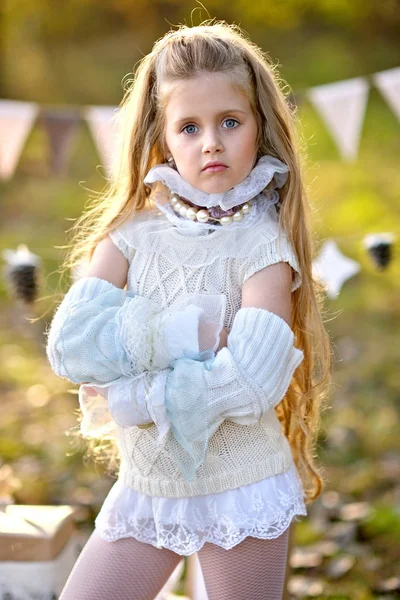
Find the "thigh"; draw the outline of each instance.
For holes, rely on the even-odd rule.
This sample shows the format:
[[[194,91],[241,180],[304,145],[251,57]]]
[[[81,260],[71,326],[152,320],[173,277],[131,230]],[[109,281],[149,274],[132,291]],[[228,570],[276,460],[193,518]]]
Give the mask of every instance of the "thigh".
[[[198,553],[209,600],[249,600],[282,600],[287,562],[289,528],[276,539],[266,540],[248,537],[229,551],[207,542]]]
[[[159,549],[147,543],[140,542],[133,538],[126,538],[111,542],[103,540],[95,529],[81,551],[58,600],[153,600],[183,557],[167,549]]]

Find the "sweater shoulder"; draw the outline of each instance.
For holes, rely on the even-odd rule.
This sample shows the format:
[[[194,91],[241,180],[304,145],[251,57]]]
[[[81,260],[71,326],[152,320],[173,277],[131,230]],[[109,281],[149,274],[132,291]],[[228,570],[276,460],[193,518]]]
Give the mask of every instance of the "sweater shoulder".
[[[292,292],[300,286],[302,282],[302,276],[299,261],[294,246],[290,241],[286,231],[279,222],[279,216],[274,206],[269,206],[261,220],[251,233],[251,237],[246,240],[243,238],[240,242],[241,247],[246,250],[242,255],[239,271],[239,282],[242,287],[248,278],[265,267],[281,262],[287,262],[291,266],[293,271]]]
[[[181,267],[196,269],[218,262],[226,265],[228,260],[238,260],[240,285],[257,270],[283,260],[290,263],[297,275],[294,281],[293,290],[301,284],[300,271],[295,252],[279,222],[278,214],[274,205],[263,202],[253,214],[246,215],[239,226],[223,226],[213,229],[190,227],[187,223],[181,227],[173,224],[161,213],[154,210],[138,213],[134,219],[128,220],[110,233],[111,238],[131,264],[136,252],[162,256],[164,262]]]
[[[139,211],[134,218],[129,219],[109,233],[109,236],[114,243],[119,249],[128,261],[130,264],[132,260],[143,230],[150,231],[153,229],[157,230],[162,222],[160,215],[156,210]]]

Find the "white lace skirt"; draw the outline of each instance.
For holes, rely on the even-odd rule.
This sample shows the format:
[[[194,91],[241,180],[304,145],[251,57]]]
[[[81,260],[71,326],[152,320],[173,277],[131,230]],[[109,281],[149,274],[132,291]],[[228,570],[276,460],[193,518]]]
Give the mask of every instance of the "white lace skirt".
[[[101,537],[107,541],[114,541],[121,538],[132,537],[160,548],[167,548],[180,555],[187,556],[196,552],[208,541],[229,550],[248,536],[263,539],[276,538],[287,529],[295,515],[307,515],[302,484],[294,463],[285,472],[242,487],[208,495],[179,498],[170,498],[150,496],[123,485],[118,479],[111,489],[95,521],[95,527]]]

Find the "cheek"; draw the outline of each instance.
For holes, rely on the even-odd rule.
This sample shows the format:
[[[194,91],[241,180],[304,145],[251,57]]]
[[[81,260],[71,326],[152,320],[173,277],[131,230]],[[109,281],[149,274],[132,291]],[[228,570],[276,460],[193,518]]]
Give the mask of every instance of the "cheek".
[[[242,153],[247,154],[251,154],[255,151],[257,143],[257,131],[256,127],[250,127],[246,132],[242,139],[241,147]]]
[[[182,141],[179,135],[172,133],[166,135],[166,140],[168,148],[169,148],[172,153],[178,153],[182,151]]]
[[[180,137],[178,133],[170,127],[169,128],[167,124],[165,131],[165,139],[166,145],[169,149],[172,152],[176,151],[177,148],[179,148],[180,142]]]
[[[187,161],[189,157],[195,150],[194,145],[189,142],[184,138],[174,140],[173,146],[173,150],[175,154],[175,158],[176,158],[183,162]]]

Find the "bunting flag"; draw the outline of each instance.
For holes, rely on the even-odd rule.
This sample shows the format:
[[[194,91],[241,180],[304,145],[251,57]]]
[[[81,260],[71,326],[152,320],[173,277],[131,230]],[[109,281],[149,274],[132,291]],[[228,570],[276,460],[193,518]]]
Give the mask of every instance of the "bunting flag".
[[[372,80],[396,115],[400,121],[400,67],[390,69],[373,75]]]
[[[339,249],[334,239],[329,239],[324,242],[317,258],[312,262],[313,275],[325,284],[325,287],[328,297],[333,298],[337,297],[345,281],[359,272],[361,268],[359,263],[343,255]]]
[[[308,99],[317,110],[330,132],[342,158],[348,161],[355,160],[357,156],[370,86],[372,81],[400,120],[400,67],[395,67],[375,74],[290,92],[287,98],[289,104],[295,109],[302,106]],[[79,122],[84,118],[87,122],[102,162],[110,175],[116,154],[117,134],[117,115],[119,110],[118,106],[88,106],[75,109],[68,107],[55,108],[41,108],[40,119],[49,137],[51,166],[54,173],[63,175],[71,153],[73,141]],[[26,139],[32,127],[39,110],[35,103],[0,100],[0,179],[9,179],[13,175]]]
[[[348,161],[354,160],[357,156],[369,90],[369,84],[363,77],[348,80],[315,87],[310,89],[307,94],[309,98],[320,114],[331,133],[344,159]]]
[[[66,109],[45,108],[41,110],[37,121],[42,125],[46,132],[49,139],[50,156],[49,157],[50,166],[52,174],[60,176],[66,174],[66,169],[72,150],[74,140],[81,122],[80,112],[76,109]]]
[[[111,106],[90,106],[85,109],[85,116],[96,144],[100,156],[109,174],[110,173],[116,148],[116,121],[115,117],[119,107]]]
[[[38,113],[38,105],[34,103],[6,100],[0,100],[0,178],[4,180],[10,179],[14,173],[24,146],[26,140],[32,128]]]

